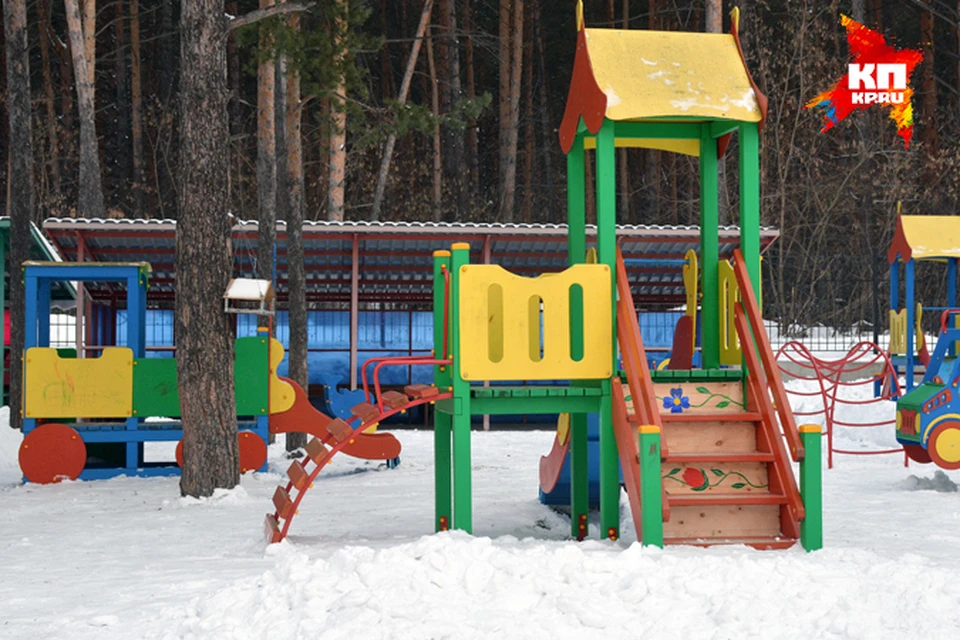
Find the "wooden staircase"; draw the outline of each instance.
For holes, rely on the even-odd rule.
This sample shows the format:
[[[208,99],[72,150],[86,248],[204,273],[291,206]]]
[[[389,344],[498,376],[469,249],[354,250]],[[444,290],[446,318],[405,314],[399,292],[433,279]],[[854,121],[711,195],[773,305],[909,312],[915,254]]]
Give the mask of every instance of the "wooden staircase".
[[[654,383],[655,395],[659,401],[663,440],[669,444],[661,464],[661,474],[670,515],[664,526],[664,544],[710,545],[723,544],[745,544],[762,549],[777,549],[791,547],[799,539],[799,524],[787,506],[789,501],[783,484],[795,484],[791,468],[778,468],[778,455],[750,393],[749,386],[739,379],[717,380],[702,379],[705,372],[672,372],[674,380]]]

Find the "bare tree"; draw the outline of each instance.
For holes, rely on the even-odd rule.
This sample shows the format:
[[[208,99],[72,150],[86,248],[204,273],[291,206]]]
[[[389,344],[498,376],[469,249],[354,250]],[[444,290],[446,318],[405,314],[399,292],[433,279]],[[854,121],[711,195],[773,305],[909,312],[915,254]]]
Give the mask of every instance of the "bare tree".
[[[34,211],[33,194],[33,154],[31,128],[31,106],[28,32],[26,0],[4,0],[4,21],[8,126],[7,130],[9,145],[6,206],[10,220],[9,273],[13,276],[19,273],[19,267],[29,256],[31,241],[30,226]],[[21,428],[21,398],[23,363],[20,356],[24,348],[25,327],[24,312],[25,293],[19,277],[10,277],[10,427]]]
[[[274,281],[274,251],[276,243],[277,193],[276,116],[274,97],[276,85],[275,60],[265,54],[273,49],[273,42],[265,27],[260,26],[260,58],[257,77],[257,179],[259,210],[257,265],[257,274],[260,279]],[[268,9],[276,4],[274,0],[260,0],[259,5],[261,10]]]
[[[37,6],[40,17],[39,29],[40,33],[39,41],[41,54],[45,109],[47,121],[45,125],[49,149],[48,163],[50,175],[52,194],[55,200],[59,200],[61,188],[60,163],[60,148],[59,127],[56,110],[55,92],[53,82],[50,50],[52,45],[50,33],[52,28],[51,19],[51,0],[39,0]]]
[[[177,277],[175,325],[178,343],[177,372],[184,433],[182,495],[210,496],[216,488],[232,488],[239,483],[239,461],[233,373],[233,344],[229,322],[219,301],[232,273],[232,254],[227,210],[229,149],[226,72],[227,21],[221,0],[194,0],[184,3],[181,12],[181,138],[180,203],[175,264]]]
[[[332,26],[334,45],[336,49],[334,65],[335,84],[333,88],[331,100],[329,193],[328,194],[328,220],[343,221],[345,213],[345,184],[347,156],[346,151],[346,129],[347,125],[345,68],[347,52],[346,36],[348,27],[347,14],[348,3],[344,0],[333,0],[338,12]]]
[[[65,5],[72,57],[80,118],[80,166],[78,207],[80,216],[89,218],[103,217],[105,213],[99,152],[96,128],[93,74],[94,66],[91,52],[95,47],[95,38],[89,40],[84,32],[84,26],[94,33],[89,11],[95,5],[94,0],[89,0],[85,7],[84,22],[82,27],[77,0],[65,0]]]

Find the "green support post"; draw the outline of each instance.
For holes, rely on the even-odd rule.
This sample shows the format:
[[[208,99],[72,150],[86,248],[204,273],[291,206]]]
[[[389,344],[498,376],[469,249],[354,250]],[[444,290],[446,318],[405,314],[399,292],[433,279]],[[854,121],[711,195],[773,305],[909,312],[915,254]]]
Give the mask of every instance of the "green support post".
[[[586,538],[589,509],[589,484],[587,414],[575,413],[570,415],[570,438],[571,534],[576,539]],[[586,253],[585,210],[586,189],[583,134],[577,136],[571,151],[567,154],[568,238],[568,264],[572,266],[584,262]],[[583,345],[583,299],[573,299],[571,303],[571,343]]]
[[[661,437],[660,428],[654,425],[638,426],[639,448],[641,520],[642,542],[644,546],[664,547],[664,543],[662,509],[661,470]]]
[[[612,274],[616,274],[616,175],[615,126],[613,122],[605,119],[596,139],[597,237],[598,263],[609,265]],[[612,421],[613,410],[610,378],[601,383],[602,395],[600,414],[600,484],[601,536],[613,539],[619,538],[619,523],[620,519],[619,498],[620,493],[618,469],[618,457]],[[616,354],[616,284],[613,276],[611,282],[613,353]],[[611,364],[611,376],[615,369],[616,359],[614,354]]]
[[[435,531],[447,530],[451,527],[452,511],[452,478],[451,455],[452,416],[446,412],[434,411],[435,481]],[[450,267],[450,251],[434,251],[433,298],[434,354],[437,359],[447,358],[450,353],[444,353],[444,322],[448,304],[445,293],[445,277]],[[451,386],[451,375],[450,366],[436,365],[434,369],[434,385],[443,392]]]
[[[453,437],[453,518],[452,527],[472,534],[472,480],[471,457],[471,428],[470,383],[461,377],[461,355],[460,344],[461,340],[459,322],[460,274],[461,268],[469,264],[469,244],[460,242],[452,244],[451,277],[450,349],[454,360],[452,367],[453,409],[452,423]],[[467,335],[466,340],[473,339]]]
[[[719,346],[720,335],[718,263],[719,259],[719,222],[717,141],[711,136],[711,127],[709,123],[701,125],[700,154],[700,187],[701,279],[702,301],[701,319],[702,363],[703,369],[716,369],[720,367]]]
[[[806,455],[800,463],[800,485],[805,511],[805,517],[801,524],[801,544],[806,551],[814,551],[823,548],[822,465],[821,445],[822,433],[820,425],[808,425],[799,426],[801,441]]]
[[[760,178],[759,155],[759,138],[758,125],[754,123],[741,123],[739,130],[740,238],[741,248],[757,299],[761,301],[760,254]]]

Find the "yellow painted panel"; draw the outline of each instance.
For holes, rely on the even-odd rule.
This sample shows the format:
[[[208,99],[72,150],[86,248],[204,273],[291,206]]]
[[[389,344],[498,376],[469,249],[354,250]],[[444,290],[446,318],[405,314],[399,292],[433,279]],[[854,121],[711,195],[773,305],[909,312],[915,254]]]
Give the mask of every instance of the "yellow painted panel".
[[[640,30],[586,29],[585,34],[592,68],[597,85],[607,96],[606,117],[617,122],[642,118],[680,116],[760,122],[759,107],[732,35]]]
[[[720,289],[720,328],[720,363],[724,365],[742,365],[742,355],[735,325],[735,305],[741,298],[733,266],[725,260],[720,260],[718,267],[718,274]]]
[[[55,348],[32,348],[27,350],[25,361],[25,417],[30,418],[64,418],[73,417],[96,418],[126,418],[132,416],[133,393],[133,351],[125,347],[106,347],[99,358],[61,358]]]
[[[269,408],[271,414],[285,412],[293,406],[295,399],[295,394],[292,386],[277,377],[277,368],[284,358],[284,348],[281,342],[271,337],[270,348],[269,393]]]
[[[685,256],[687,263],[683,268],[683,279],[686,296],[686,310],[685,315],[692,317],[692,349],[691,353],[695,353],[696,345],[698,304],[699,300],[698,291],[698,282],[699,278],[698,259],[696,252],[692,249],[689,249]]]
[[[659,150],[699,157],[699,140],[675,139],[619,138],[615,140],[615,148],[642,148]],[[596,137],[584,137],[584,148],[590,150],[596,148]]]
[[[893,355],[904,355],[906,352],[906,309],[902,309],[898,311],[889,310],[890,331],[889,352]]]
[[[460,273],[460,370],[465,380],[548,380],[609,378],[612,374],[612,301],[611,272],[607,265],[578,264],[562,272],[530,279],[517,276],[496,265],[464,265]],[[582,287],[584,303],[584,355],[580,361],[573,361],[570,352],[570,289],[574,284]],[[501,310],[491,308],[489,290],[499,286],[502,292]],[[501,360],[493,362],[490,353],[502,354]],[[500,340],[503,344],[491,346],[491,340]],[[541,337],[540,322],[541,315],[543,328]]]
[[[912,250],[912,258],[917,259],[926,259],[940,257],[960,257],[960,216],[934,215],[921,215],[917,216],[901,216],[901,221],[906,239]]]

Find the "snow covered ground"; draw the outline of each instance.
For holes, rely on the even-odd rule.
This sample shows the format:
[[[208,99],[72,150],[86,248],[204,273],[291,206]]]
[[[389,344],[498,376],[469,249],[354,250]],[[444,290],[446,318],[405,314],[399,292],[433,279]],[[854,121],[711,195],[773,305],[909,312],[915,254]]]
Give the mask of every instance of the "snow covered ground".
[[[21,487],[16,458],[20,435],[0,425],[0,509],[5,523],[0,545],[0,639],[345,638],[960,638],[960,495],[960,473],[936,474],[930,466],[905,468],[900,456],[841,457],[825,477],[825,550],[808,555],[799,549],[764,553],[744,548],[642,548],[635,544],[627,504],[623,505],[623,539],[617,542],[590,541],[568,542],[569,521],[537,502],[537,460],[551,445],[552,432],[478,432],[474,436],[475,537],[454,533],[432,535],[432,433],[402,431],[403,464],[396,470],[344,457],[337,459],[305,500],[289,541],[266,548],[262,541],[262,520],[286,463],[279,445],[271,449],[271,473],[245,475],[241,487],[203,501],[179,498],[178,479],[124,479]],[[890,444],[892,432],[837,434],[847,449]],[[891,405],[858,411],[890,415]]]

